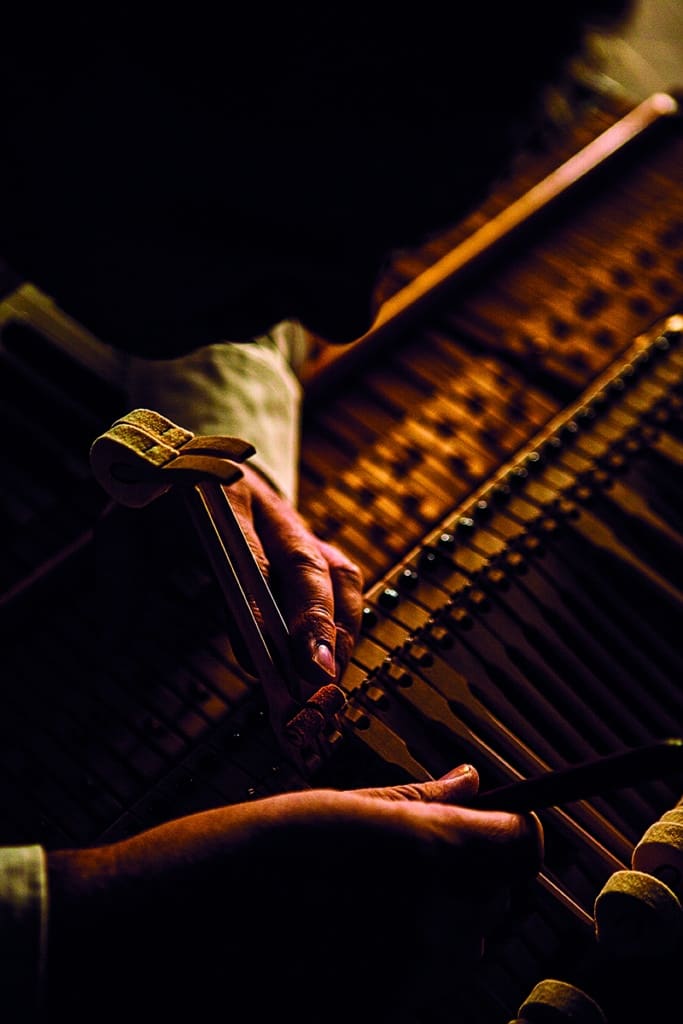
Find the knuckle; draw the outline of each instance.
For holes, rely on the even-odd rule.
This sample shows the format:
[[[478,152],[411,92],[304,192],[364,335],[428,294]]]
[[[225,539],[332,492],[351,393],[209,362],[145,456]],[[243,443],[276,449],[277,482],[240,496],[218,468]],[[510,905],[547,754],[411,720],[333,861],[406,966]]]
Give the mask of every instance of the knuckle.
[[[304,616],[305,620],[309,625],[315,623],[322,623],[329,627],[332,620],[330,608],[320,601],[314,599],[307,603],[304,612]]]
[[[345,558],[342,562],[335,566],[335,573],[349,586],[353,589],[358,591],[362,591],[364,586],[364,576],[362,571],[357,564],[346,559]]]
[[[307,548],[297,547],[291,554],[290,564],[293,571],[299,575],[308,576],[312,575],[319,576],[327,576],[329,572],[328,564],[322,555],[313,548]]]

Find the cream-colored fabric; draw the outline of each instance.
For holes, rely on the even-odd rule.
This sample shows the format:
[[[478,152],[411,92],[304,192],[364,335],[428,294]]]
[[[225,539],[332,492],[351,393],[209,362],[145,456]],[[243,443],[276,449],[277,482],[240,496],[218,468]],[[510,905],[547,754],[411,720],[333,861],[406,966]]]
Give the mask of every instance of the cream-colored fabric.
[[[301,359],[305,348],[305,331],[296,321],[283,321],[265,335],[247,343],[224,342],[205,346],[177,359],[152,361],[131,357],[127,371],[127,391],[131,408],[150,408],[195,433],[239,436],[252,443],[257,450],[250,462],[270,480],[281,493],[295,504],[298,496],[298,465],[300,440],[301,386],[293,368]]]
[[[2,1013],[7,1021],[22,1021],[28,1024],[39,1019],[45,962],[47,921],[47,878],[45,853],[39,845],[0,847],[0,982]]]

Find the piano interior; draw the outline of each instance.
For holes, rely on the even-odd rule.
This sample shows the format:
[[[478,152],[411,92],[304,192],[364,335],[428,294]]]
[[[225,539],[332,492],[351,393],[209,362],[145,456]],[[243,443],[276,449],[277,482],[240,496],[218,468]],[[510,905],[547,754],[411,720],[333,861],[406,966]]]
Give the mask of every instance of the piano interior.
[[[632,110],[608,96],[585,104],[568,130],[536,141],[486,202],[464,220],[418,249],[395,254],[383,283],[384,325],[347,350],[317,345],[302,372],[305,393],[299,506],[317,535],[343,548],[363,569],[367,586],[363,633],[341,684],[347,696],[340,734],[315,778],[306,778],[276,744],[261,687],[234,657],[221,596],[206,559],[172,494],[144,510],[116,507],[92,479],[88,452],[94,439],[128,409],[108,351],[32,282],[7,279],[0,305],[4,556],[0,568],[4,667],[0,701],[0,842],[41,842],[48,848],[115,840],[177,815],[318,783],[345,787],[433,777],[466,760],[477,766],[483,789],[682,733],[681,672],[683,393],[683,125],[675,96],[660,93]],[[480,969],[440,1019],[506,1024],[538,983],[548,977],[583,984],[594,958],[594,903],[615,872],[629,869],[634,846],[682,798],[682,773],[541,811],[547,844],[544,873],[514,899],[509,914],[489,938]],[[611,1020],[654,1018],[651,987],[625,1004],[607,966],[596,989]],[[653,965],[644,948],[638,969],[652,986]]]

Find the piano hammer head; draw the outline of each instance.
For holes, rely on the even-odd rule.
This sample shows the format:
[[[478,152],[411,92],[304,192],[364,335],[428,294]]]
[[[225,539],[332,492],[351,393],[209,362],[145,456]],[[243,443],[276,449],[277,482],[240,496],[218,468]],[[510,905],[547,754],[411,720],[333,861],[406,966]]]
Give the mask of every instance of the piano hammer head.
[[[110,429],[96,439],[90,449],[90,463],[95,478],[108,494],[118,502],[129,507],[143,507],[165,493],[175,484],[193,484],[203,480],[215,480],[228,485],[243,476],[237,464],[255,453],[253,446],[239,438],[227,437],[200,437],[149,409],[136,409],[114,423]]]

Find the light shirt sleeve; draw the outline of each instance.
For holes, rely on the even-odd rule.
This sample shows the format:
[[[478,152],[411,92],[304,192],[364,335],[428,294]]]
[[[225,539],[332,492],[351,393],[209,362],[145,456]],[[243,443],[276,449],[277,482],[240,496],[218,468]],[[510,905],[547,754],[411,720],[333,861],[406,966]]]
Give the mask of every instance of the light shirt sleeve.
[[[39,845],[0,847],[0,977],[2,989],[0,999],[3,1015],[7,1020],[20,1020],[29,1024],[39,1019],[43,990],[47,933],[47,873],[45,852]]]
[[[131,408],[149,408],[197,434],[220,434],[240,437],[254,445],[257,454],[249,460],[283,495],[296,505],[298,493],[298,470],[302,389],[294,368],[301,359],[305,348],[305,331],[297,321],[283,321],[265,335],[247,343],[222,342],[202,347],[182,357],[169,360],[146,360],[131,356],[127,369],[127,392]]]

